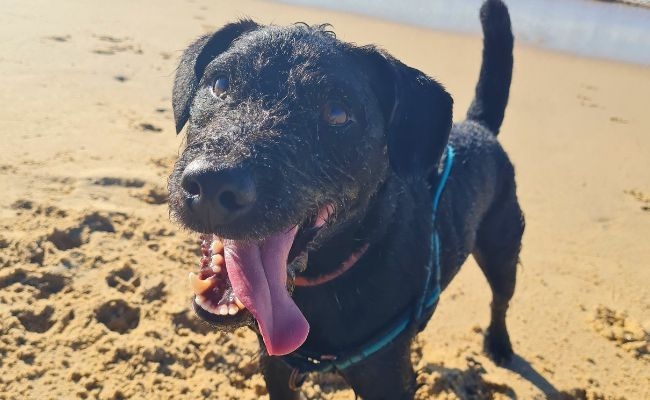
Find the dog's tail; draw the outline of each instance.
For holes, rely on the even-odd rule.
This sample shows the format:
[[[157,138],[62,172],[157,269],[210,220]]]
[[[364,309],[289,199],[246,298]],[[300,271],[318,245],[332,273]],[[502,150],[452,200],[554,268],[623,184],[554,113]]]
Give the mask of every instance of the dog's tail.
[[[475,92],[475,97],[467,113],[467,118],[478,122],[484,125],[497,135],[503,120],[508,99],[513,67],[513,38],[508,10],[501,0],[486,0],[480,10],[480,16],[484,37],[484,44],[482,58],[482,62],[479,79]]]

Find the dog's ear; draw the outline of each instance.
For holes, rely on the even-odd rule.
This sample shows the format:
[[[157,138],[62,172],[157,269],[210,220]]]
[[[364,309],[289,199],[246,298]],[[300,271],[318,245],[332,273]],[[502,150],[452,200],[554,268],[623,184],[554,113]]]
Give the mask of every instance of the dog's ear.
[[[207,65],[220,54],[226,51],[233,41],[246,32],[256,29],[260,26],[250,19],[244,19],[237,22],[228,24],[213,34],[202,36],[193,43],[184,51],[177,69],[174,84],[172,101],[177,134],[179,133],[189,118],[190,106]]]
[[[395,172],[403,178],[412,177],[428,177],[432,170],[437,167],[448,140],[452,122],[453,99],[440,84],[420,71],[410,67],[382,51],[370,46],[366,46],[355,49],[363,67],[368,74],[373,91],[374,90],[384,114],[386,127],[389,158],[390,163]]]

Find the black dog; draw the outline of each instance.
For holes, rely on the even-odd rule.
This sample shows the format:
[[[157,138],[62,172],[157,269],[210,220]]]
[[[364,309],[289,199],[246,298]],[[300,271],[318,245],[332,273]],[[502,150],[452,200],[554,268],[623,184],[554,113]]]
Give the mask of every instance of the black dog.
[[[271,399],[297,399],[295,388],[306,371],[337,371],[363,399],[412,399],[417,385],[409,354],[410,343],[431,317],[440,291],[445,288],[471,252],[489,281],[493,294],[491,322],[485,338],[485,351],[500,364],[513,355],[504,317],[513,292],[524,220],[516,198],[513,167],[495,138],[503,119],[511,81],[513,41],[507,9],[499,0],[487,0],[481,10],[484,38],[483,62],[475,98],[465,121],[452,126],[452,99],[439,83],[372,46],[361,47],[339,41],[326,25],[261,26],[250,20],[239,21],[198,39],[184,52],[175,79],[173,103],[177,132],[188,124],[186,146],[169,180],[171,215],[185,227],[203,233],[203,257],[198,275],[190,276],[196,293],[193,305],[200,317],[225,330],[248,324],[258,332],[263,350],[261,363]]]

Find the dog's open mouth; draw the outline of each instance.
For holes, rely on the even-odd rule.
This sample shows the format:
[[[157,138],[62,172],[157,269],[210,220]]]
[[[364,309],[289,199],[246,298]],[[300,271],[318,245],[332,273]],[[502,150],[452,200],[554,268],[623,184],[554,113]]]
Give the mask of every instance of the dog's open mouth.
[[[307,247],[320,228],[324,226],[333,209],[330,204],[319,210],[318,214],[302,225],[269,236],[259,241],[253,242],[222,239],[212,234],[202,234],[201,250],[202,256],[198,273],[190,273],[190,284],[195,294],[194,307],[200,317],[216,325],[239,325],[253,317],[256,321],[269,354],[280,355],[289,353],[297,349],[305,340],[309,331],[309,325],[290,295],[294,274],[305,266]]]

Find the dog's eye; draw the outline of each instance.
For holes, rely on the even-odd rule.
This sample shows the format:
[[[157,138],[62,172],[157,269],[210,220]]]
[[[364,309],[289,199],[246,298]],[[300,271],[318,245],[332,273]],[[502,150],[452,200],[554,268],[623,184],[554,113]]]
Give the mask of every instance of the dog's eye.
[[[215,79],[212,87],[212,91],[215,96],[223,98],[225,95],[229,87],[229,81],[228,77],[224,76],[220,76]]]
[[[335,102],[329,102],[323,107],[322,112],[322,117],[324,121],[333,126],[341,126],[346,124],[351,121],[351,117],[346,109],[342,104]]]

